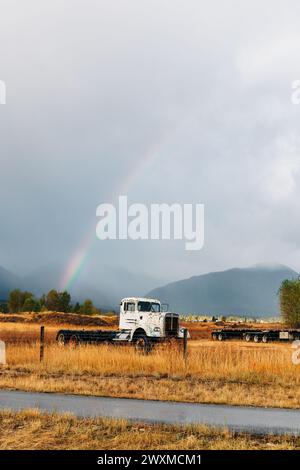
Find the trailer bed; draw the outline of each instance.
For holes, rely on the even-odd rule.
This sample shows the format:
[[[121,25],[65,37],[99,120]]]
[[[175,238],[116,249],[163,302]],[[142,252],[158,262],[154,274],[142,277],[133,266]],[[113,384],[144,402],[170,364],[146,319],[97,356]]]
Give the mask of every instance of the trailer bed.
[[[109,343],[113,342],[114,339],[119,331],[105,330],[67,330],[63,329],[58,331],[56,338],[59,344],[66,344],[70,343],[75,344],[83,343],[88,344]]]
[[[286,329],[282,330],[276,329],[265,330],[259,329],[233,329],[225,328],[212,331],[211,335],[213,340],[221,341],[234,339],[239,340],[249,341],[260,342],[266,343],[272,341],[286,341],[284,342],[292,341],[300,339],[300,329]]]

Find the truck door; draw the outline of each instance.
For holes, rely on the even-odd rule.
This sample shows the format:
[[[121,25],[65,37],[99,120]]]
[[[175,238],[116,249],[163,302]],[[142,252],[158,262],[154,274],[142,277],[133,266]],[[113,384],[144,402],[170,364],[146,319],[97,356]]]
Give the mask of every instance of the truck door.
[[[133,301],[124,301],[121,307],[120,322],[120,328],[123,329],[132,329],[133,327],[136,323],[136,303]]]

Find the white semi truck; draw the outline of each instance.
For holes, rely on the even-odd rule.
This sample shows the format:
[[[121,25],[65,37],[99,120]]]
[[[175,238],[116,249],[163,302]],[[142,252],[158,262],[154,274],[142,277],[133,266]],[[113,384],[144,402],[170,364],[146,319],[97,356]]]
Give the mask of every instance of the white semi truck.
[[[137,350],[149,352],[155,343],[164,342],[174,339],[182,339],[184,335],[184,329],[179,327],[179,315],[176,313],[164,311],[164,307],[158,299],[135,297],[123,298],[120,304],[119,329],[114,331],[110,330],[60,330],[57,334],[56,340],[62,345],[69,344],[76,345],[82,343],[97,343],[124,344],[129,343],[134,344]]]

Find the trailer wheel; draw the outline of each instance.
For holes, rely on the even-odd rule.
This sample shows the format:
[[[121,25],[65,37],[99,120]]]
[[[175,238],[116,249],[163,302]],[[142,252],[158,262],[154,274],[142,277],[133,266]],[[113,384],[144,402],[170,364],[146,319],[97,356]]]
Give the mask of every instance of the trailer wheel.
[[[137,352],[147,354],[151,351],[151,346],[147,336],[143,335],[139,336],[135,339],[135,348]]]
[[[245,336],[245,340],[246,342],[250,342],[251,340],[251,335],[250,334],[246,334]]]
[[[212,335],[212,340],[215,341],[217,340],[217,335],[218,334],[214,333]]]
[[[218,335],[218,339],[219,341],[223,341],[224,337],[222,333],[219,333]]]
[[[261,340],[260,339],[258,335],[254,335],[253,339],[255,343],[257,343]]]
[[[263,335],[262,337],[262,341],[263,343],[267,343],[268,341],[268,336],[267,335]]]
[[[72,348],[76,348],[79,344],[79,340],[77,336],[76,335],[72,335],[69,340],[69,344]]]
[[[57,342],[59,346],[64,346],[66,342],[66,341],[65,337],[63,333],[60,333],[57,338]]]

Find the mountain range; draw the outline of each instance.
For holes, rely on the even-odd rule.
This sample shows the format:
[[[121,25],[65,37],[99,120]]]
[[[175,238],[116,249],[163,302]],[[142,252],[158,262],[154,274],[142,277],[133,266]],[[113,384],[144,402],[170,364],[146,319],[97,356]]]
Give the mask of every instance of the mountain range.
[[[227,315],[265,317],[270,316],[277,316],[279,312],[278,291],[282,281],[286,279],[298,278],[298,273],[286,266],[277,264],[271,265],[260,264],[249,268],[235,268],[219,272],[213,272],[170,283],[150,291],[148,296],[158,298],[168,303],[174,311],[178,311],[182,313],[193,313],[213,315]]]
[[[89,268],[88,272],[82,274],[76,282],[68,289],[72,296],[73,301],[82,301],[87,298],[91,298],[95,305],[103,309],[117,309],[121,298],[128,296],[147,296],[157,298],[164,302],[168,303],[172,310],[183,314],[224,315],[251,316],[259,317],[274,316],[279,315],[278,290],[283,280],[297,278],[299,273],[286,266],[277,264],[273,265],[262,264],[247,268],[235,268],[217,272],[212,272],[165,284],[161,280],[139,273],[134,273],[122,268],[94,265]],[[39,296],[53,288],[61,290],[62,267],[55,265],[38,268],[22,278],[0,266],[0,299],[7,299],[9,291],[15,288],[26,289]],[[158,285],[162,287],[152,288]]]

